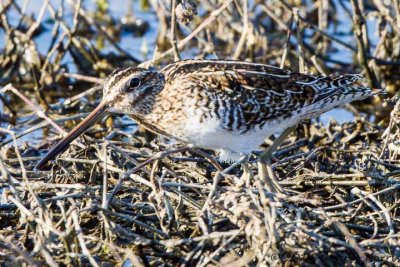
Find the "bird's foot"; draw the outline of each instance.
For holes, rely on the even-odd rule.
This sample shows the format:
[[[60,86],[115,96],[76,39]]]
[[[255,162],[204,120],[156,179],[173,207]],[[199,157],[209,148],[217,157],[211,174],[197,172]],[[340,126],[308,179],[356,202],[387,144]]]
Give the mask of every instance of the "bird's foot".
[[[284,193],[284,192],[283,188],[279,185],[278,179],[277,181],[274,171],[272,169],[270,162],[270,158],[262,157],[264,158],[259,158],[257,163],[258,167],[258,176],[260,180],[264,182],[266,187],[269,192],[276,193]]]

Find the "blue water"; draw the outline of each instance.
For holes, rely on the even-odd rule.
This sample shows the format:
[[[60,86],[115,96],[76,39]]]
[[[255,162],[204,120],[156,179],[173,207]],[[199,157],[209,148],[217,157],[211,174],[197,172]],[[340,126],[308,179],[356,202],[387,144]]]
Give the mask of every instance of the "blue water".
[[[116,20],[120,20],[128,14],[128,8],[132,11],[135,18],[147,22],[150,26],[143,36],[137,37],[130,33],[125,33],[120,36],[120,40],[118,44],[126,51],[136,58],[143,61],[152,57],[154,51],[158,28],[158,22],[156,14],[153,9],[145,10],[141,9],[139,1],[134,1],[132,7],[127,6],[127,0],[113,0],[109,8],[111,16]],[[44,54],[48,51],[52,38],[52,30],[54,22],[51,18],[50,12],[46,10],[43,19],[46,31],[35,38],[36,44],[39,51]],[[64,2],[64,13],[62,19],[69,26],[71,26],[74,14],[73,8],[64,0],[50,0],[50,2],[56,9],[61,7],[62,2]],[[43,1],[39,0],[32,0],[28,2],[26,15],[34,14],[36,18],[41,8]],[[16,9],[12,8],[7,14],[8,15],[9,23],[14,26],[18,25],[20,16]],[[76,71],[74,64],[69,64],[73,62],[68,53],[61,63],[67,63],[70,70],[72,72]],[[83,1],[83,5],[88,12],[95,9],[95,2],[93,1]],[[0,51],[4,48],[5,42],[5,34],[0,27]],[[105,53],[110,52],[116,52],[115,48],[108,44],[101,50]],[[146,46],[149,52],[145,55],[141,51],[143,44],[147,44]],[[15,1],[21,5],[22,7],[23,0]]]

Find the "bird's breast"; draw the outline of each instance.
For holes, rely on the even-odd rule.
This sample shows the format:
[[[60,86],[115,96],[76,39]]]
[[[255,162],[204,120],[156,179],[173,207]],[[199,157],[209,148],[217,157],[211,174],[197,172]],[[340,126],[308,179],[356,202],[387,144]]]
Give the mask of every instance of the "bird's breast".
[[[149,131],[153,133],[165,136],[171,138],[177,138],[177,137],[170,133],[169,133],[167,128],[163,127],[163,125],[156,121],[150,120],[144,116],[139,115],[131,114],[131,117],[140,125]]]

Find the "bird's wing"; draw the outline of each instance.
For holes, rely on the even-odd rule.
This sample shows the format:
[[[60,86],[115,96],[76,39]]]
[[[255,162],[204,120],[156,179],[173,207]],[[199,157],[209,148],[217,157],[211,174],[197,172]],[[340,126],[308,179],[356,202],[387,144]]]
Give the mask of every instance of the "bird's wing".
[[[357,74],[334,76],[317,76],[292,72],[272,66],[236,61],[214,60],[187,60],[172,64],[163,69],[168,81],[172,82],[192,80],[194,84],[219,100],[225,101],[227,106],[240,107],[235,116],[241,116],[246,123],[241,124],[261,125],[269,120],[280,119],[285,119],[303,110],[307,107],[318,107],[317,103],[335,106],[341,97],[352,95],[357,99],[357,93],[364,95],[371,92],[370,88],[365,88],[361,83],[362,76]]]

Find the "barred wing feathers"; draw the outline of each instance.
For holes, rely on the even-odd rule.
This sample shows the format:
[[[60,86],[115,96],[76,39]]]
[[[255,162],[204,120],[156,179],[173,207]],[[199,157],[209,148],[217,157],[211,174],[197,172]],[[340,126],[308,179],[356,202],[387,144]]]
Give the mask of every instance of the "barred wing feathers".
[[[167,83],[180,83],[183,89],[187,83],[187,90],[194,90],[189,86],[195,84],[197,88],[203,88],[194,93],[202,94],[202,104],[213,106],[213,111],[203,116],[217,116],[223,120],[225,127],[229,130],[239,129],[244,131],[248,131],[257,126],[261,127],[268,122],[274,120],[284,120],[296,116],[300,119],[306,119],[352,101],[362,99],[374,94],[373,90],[364,86],[361,81],[363,76],[356,74],[351,74],[336,76],[318,76],[293,72],[267,65],[234,61],[212,60],[188,60],[169,65],[161,71],[165,73]]]

